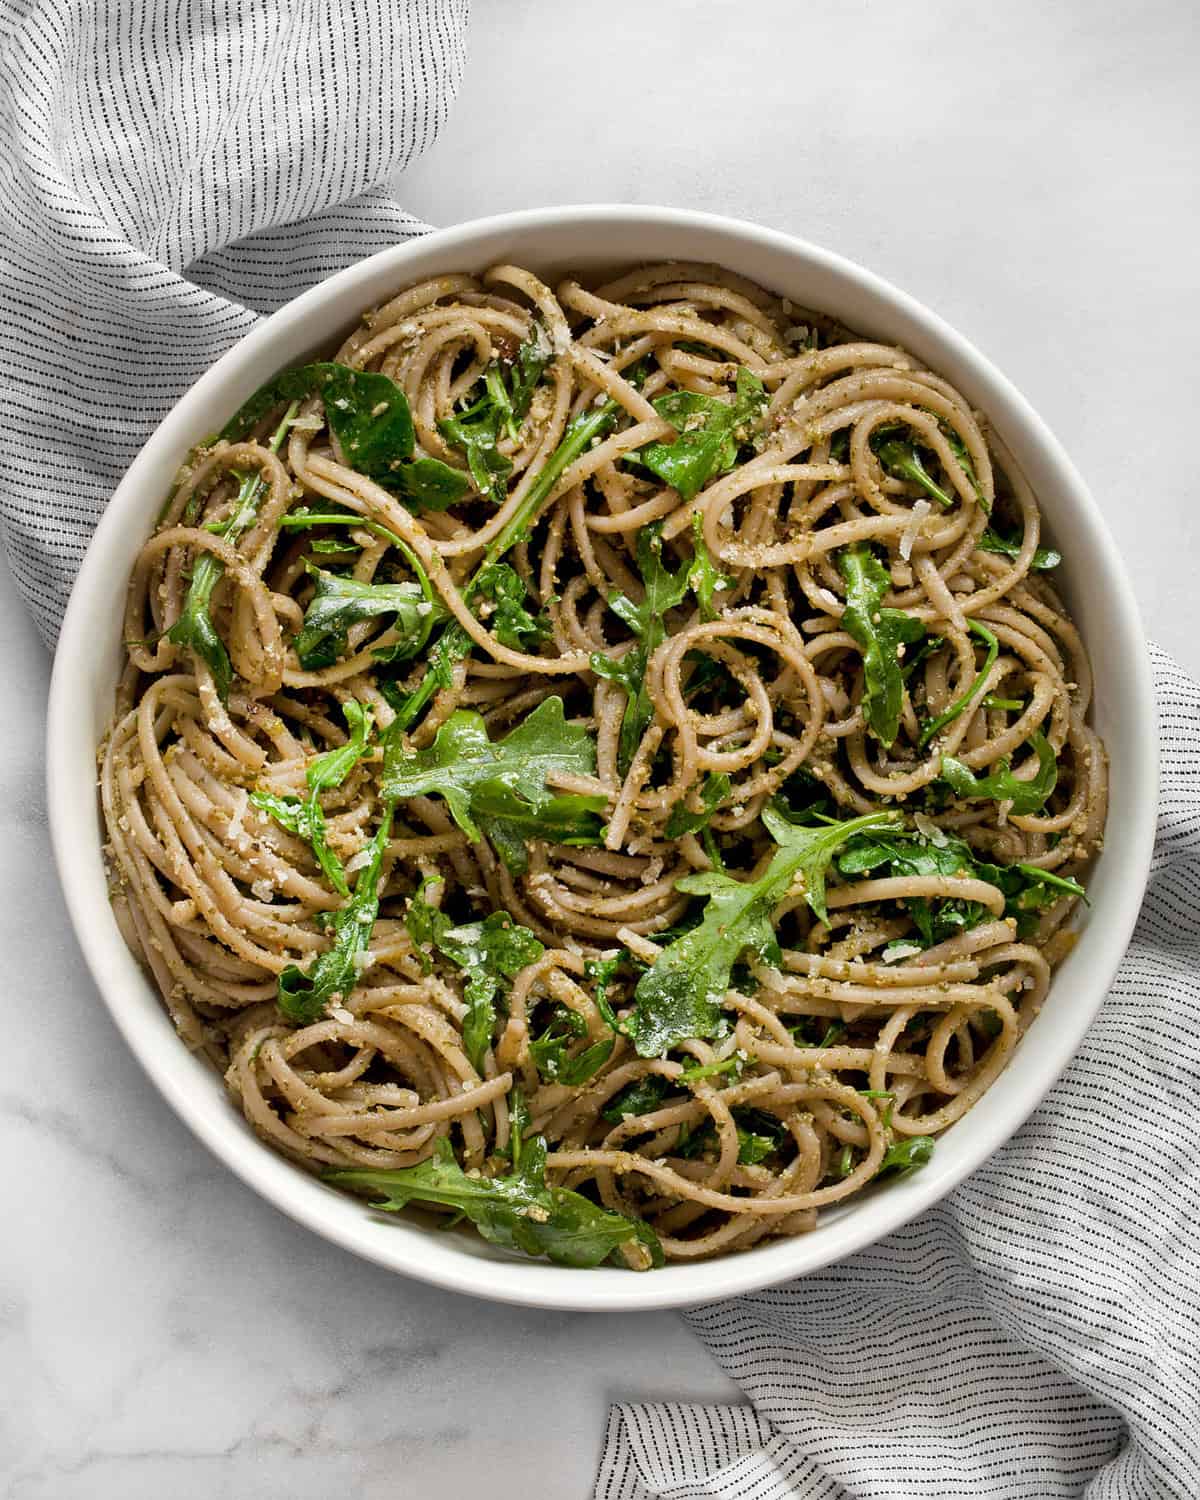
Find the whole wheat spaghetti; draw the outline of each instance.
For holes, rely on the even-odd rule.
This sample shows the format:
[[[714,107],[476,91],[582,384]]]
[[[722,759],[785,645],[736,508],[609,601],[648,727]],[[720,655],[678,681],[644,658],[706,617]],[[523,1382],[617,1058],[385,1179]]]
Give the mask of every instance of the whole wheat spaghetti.
[[[917,1166],[1006,1066],[1042,1003],[1105,823],[1105,751],[1088,723],[1088,657],[1053,582],[1059,554],[1042,544],[1037,498],[964,397],[900,348],[867,340],[711,265],[639,267],[594,291],[569,278],[554,291],[513,265],[422,282],[371,313],[331,357],[277,377],[188,458],[131,578],[124,625],[128,654],[101,774],[115,909],[187,1045],[208,1055],[252,1127],[283,1154],[391,1210],[411,1201],[458,1211],[494,1242],[576,1266],[700,1258],[811,1229],[820,1208]]]

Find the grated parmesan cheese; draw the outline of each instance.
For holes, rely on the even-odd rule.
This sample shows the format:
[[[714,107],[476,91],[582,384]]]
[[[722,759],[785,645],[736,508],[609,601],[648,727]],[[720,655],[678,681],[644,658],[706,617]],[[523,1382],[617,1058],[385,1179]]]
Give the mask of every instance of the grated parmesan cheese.
[[[945,847],[948,843],[948,838],[944,831],[925,814],[918,811],[914,816],[914,825],[920,834],[936,847]]]
[[[908,524],[899,541],[899,554],[906,563],[910,560],[915,542],[920,534],[925,519],[931,511],[930,502],[922,497],[914,504]]]

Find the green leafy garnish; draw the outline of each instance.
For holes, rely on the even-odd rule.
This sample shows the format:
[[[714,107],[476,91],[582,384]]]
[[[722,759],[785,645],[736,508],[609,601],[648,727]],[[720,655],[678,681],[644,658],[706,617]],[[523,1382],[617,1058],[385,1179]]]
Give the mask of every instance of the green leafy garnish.
[[[368,846],[370,860],[359,872],[353,893],[344,906],[329,916],[327,925],[333,936],[333,942],[305,971],[294,965],[287,966],[278,977],[278,1007],[289,1020],[306,1025],[319,1018],[332,1000],[349,996],[359,978],[359,961],[367,951],[378,911],[380,873],[390,831],[393,810],[388,805],[379,828]]]
[[[694,563],[681,563],[673,573],[662,561],[661,523],[645,527],[638,535],[636,558],[645,589],[642,601],[636,604],[625,593],[613,592],[609,597],[609,606],[634,634],[636,641],[618,660],[593,652],[589,663],[596,674],[620,685],[628,696],[618,742],[618,770],[624,775],[655,712],[645,685],[645,670],[650,657],[666,638],[665,613],[680,604],[692,586]]]
[[[716,618],[714,594],[732,588],[736,580],[720,572],[713,562],[703,536],[703,516],[697,511],[692,518],[694,558],[689,573],[689,583],[697,598],[702,619],[708,622]]]
[[[1018,536],[1004,536],[991,527],[987,527],[976,542],[976,550],[1004,555],[1014,559],[1018,556],[1023,540]],[[1049,571],[1059,566],[1062,560],[1061,554],[1056,549],[1045,547],[1037,547],[1034,551],[1030,564],[1031,571]]]
[[[455,822],[473,842],[485,833],[510,869],[521,874],[528,865],[527,842],[534,837],[575,845],[599,842],[599,815],[607,803],[602,796],[555,793],[546,786],[546,776],[553,772],[590,776],[595,770],[595,745],[587,729],[566,723],[562,699],[550,696],[501,740],[490,741],[481,715],[471,710],[457,710],[439,729],[433,743],[421,750],[406,750],[397,738],[387,739],[381,793],[392,801],[427,795],[442,796]]]
[[[884,471],[891,477],[915,483],[931,498],[945,508],[952,508],[955,499],[933,479],[925,466],[921,450],[916,444],[898,435],[905,430],[901,424],[888,424],[878,428],[871,434],[870,445]]]
[[[413,460],[414,433],[410,409],[404,391],[383,373],[358,370],[336,362],[317,362],[280,373],[261,387],[226,424],[219,436],[230,441],[238,440],[283,401],[297,402],[317,394],[323,398],[327,422],[349,466],[380,484],[416,509],[444,509],[462,497],[467,488],[466,477],[432,457]]]
[[[826,870],[838,849],[857,833],[896,826],[899,820],[894,813],[878,812],[844,822],[803,827],[790,823],[777,809],[768,807],[762,820],[779,846],[761,878],[745,882],[715,871],[690,875],[676,885],[688,894],[709,896],[701,923],[668,945],[638,984],[628,1030],[639,1056],[659,1056],[684,1039],[716,1036],[723,1024],[721,1009],[734,964],[747,950],[763,962],[776,966],[782,958],[772,922],[773,912],[799,877],[809,906],[822,921],[827,920],[824,895]]]
[[[980,622],[972,619],[968,621],[968,629],[985,643],[986,653],[984,664],[978,670],[970,688],[950,705],[946,710],[924,724],[918,742],[918,749],[924,749],[939,732],[963,713],[981,694],[999,654],[999,643],[994,633]]]
[[[602,1118],[613,1124],[620,1123],[626,1115],[640,1116],[658,1110],[670,1088],[668,1080],[658,1074],[648,1074],[628,1084],[611,1098],[601,1111]]]
[[[684,501],[690,502],[714,475],[727,473],[737,463],[738,439],[759,417],[768,400],[762,381],[744,366],[738,370],[734,401],[689,391],[672,391],[652,401],[656,413],[674,427],[679,435],[673,442],[653,441],[629,456],[628,461],[640,463],[677,491]]]
[[[715,773],[709,772],[693,798],[699,802],[699,808],[693,811],[687,804],[687,799],[679,801],[673,806],[667,822],[665,833],[667,838],[676,839],[691,833],[698,833],[707,828],[715,811],[729,795],[731,786],[729,775],[722,772]]]
[[[739,1079],[746,1065],[747,1059],[735,1053],[723,1059],[704,1064],[689,1067],[680,1072],[677,1079],[678,1083],[687,1084],[711,1078],[729,1075]]]
[[[553,353],[549,339],[542,325],[536,323],[531,338],[523,343],[510,367],[495,360],[484,373],[482,391],[463,411],[437,424],[445,440],[463,453],[479,494],[498,505],[505,499],[507,479],[513,469],[512,461],[499,452],[497,445],[503,430],[515,439],[531,403],[533,393]]]
[[[645,1222],[606,1211],[577,1192],[545,1184],[546,1143],[539,1135],[523,1143],[517,1167],[511,1175],[492,1179],[468,1176],[458,1164],[448,1139],[438,1139],[432,1157],[414,1167],[387,1170],[351,1169],[323,1173],[324,1181],[368,1191],[381,1200],[372,1205],[387,1212],[398,1211],[414,1201],[449,1206],[467,1217],[487,1242],[573,1267],[592,1267],[614,1257],[623,1246],[642,1246],[655,1267],[663,1264],[664,1256],[656,1236]]]
[[[1000,761],[996,770],[986,776],[978,777],[958,759],[943,756],[941,762],[941,779],[947,783],[956,796],[963,800],[994,800],[1011,802],[1011,812],[1017,815],[1035,814],[1043,808],[1057,784],[1057,764],[1054,751],[1041,731],[1036,731],[1028,742],[1037,755],[1038,769],[1033,777],[1024,781],[1013,774],[1007,756]]]
[[[490,602],[494,608],[487,620],[488,626],[499,641],[513,650],[534,654],[551,633],[550,622],[544,613],[532,614],[526,606],[528,588],[520,575],[507,563],[494,563],[480,578],[476,593]]]
[[[466,974],[464,997],[467,1009],[463,1022],[464,1050],[476,1071],[482,1073],[485,1055],[492,1043],[497,1015],[497,1002],[507,996],[510,982],[522,969],[542,956],[545,947],[532,931],[515,923],[507,912],[494,912],[481,921],[459,925],[424,899],[425,883],[409,903],[404,923],[418,949],[433,946]]]
[[[934,1138],[926,1136],[906,1137],[894,1143],[886,1151],[876,1175],[880,1176],[885,1173],[898,1176],[908,1175],[931,1161],[935,1145]]]
[[[221,702],[227,702],[232,685],[233,671],[228,652],[212,620],[210,610],[212,594],[224,571],[224,564],[212,554],[206,553],[196,558],[186,598],[178,618],[165,635],[170,643],[190,648],[208,667]],[[220,524],[220,533],[232,546],[253,522],[263,485],[261,473],[256,471],[242,478],[237,499],[229,518]],[[298,402],[293,400],[268,444],[269,451],[277,453],[298,409]]]
[[[616,1038],[609,1036],[591,1044],[573,1056],[569,1055],[569,1047],[588,1032],[586,1022],[578,1013],[563,1005],[556,1005],[549,1024],[541,1034],[530,1042],[530,1053],[543,1081],[577,1088],[587,1082],[611,1056]]]
[[[340,785],[366,753],[372,721],[372,710],[352,699],[341,705],[351,733],[346,743],[312,758],[306,766],[306,781],[310,792],[304,801],[293,797],[278,797],[262,790],[250,793],[250,802],[266,812],[288,830],[308,840],[319,865],[338,893],[344,896],[350,893],[341,861],[327,843],[325,817],[319,798],[321,793]]]
[[[306,569],[315,581],[315,590],[294,643],[302,668],[311,671],[330,666],[347,650],[347,633],[351,624],[392,614],[398,640],[373,652],[378,660],[390,662],[412,658],[423,649],[436,622],[446,616],[443,607],[431,603],[418,583],[407,582],[387,584],[365,583],[306,564]]]
[[[902,611],[883,606],[882,601],[891,586],[890,577],[867,543],[859,542],[842,550],[837,562],[846,586],[846,604],[842,620],[843,626],[862,649],[864,680],[862,703],[864,716],[874,736],[885,748],[891,746],[897,736],[903,705],[904,687],[899,648],[920,640],[925,634],[924,622]]]
[[[884,869],[893,877],[955,877],[979,880],[996,887],[1005,895],[1005,915],[1015,918],[1022,929],[1029,915],[1067,894],[1086,899],[1084,888],[1073,879],[1024,863],[1002,866],[980,859],[963,839],[943,832],[936,842],[914,831],[899,829],[887,832],[866,834],[850,840],[836,859],[839,873],[849,878],[862,877]],[[902,902],[917,928],[921,947],[929,947],[976,925],[992,915],[985,905],[956,898],[934,899],[910,896]]]

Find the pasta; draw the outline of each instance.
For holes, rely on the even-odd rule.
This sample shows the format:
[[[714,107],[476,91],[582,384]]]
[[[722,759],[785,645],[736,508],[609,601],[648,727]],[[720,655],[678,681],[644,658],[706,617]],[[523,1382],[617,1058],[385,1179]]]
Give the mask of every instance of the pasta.
[[[1088,722],[1089,658],[1052,580],[1059,555],[1041,542],[1038,502],[998,441],[955,389],[900,348],[869,340],[712,265],[637,267],[593,290],[570,278],[553,290],[519,266],[433,278],[368,313],[332,358],[281,374],[187,459],[129,581],[126,657],[101,777],[114,910],[186,1044],[210,1058],[251,1126],[279,1152],[389,1211],[411,1202],[460,1212],[492,1242],[580,1267],[610,1259],[635,1269],[727,1252],[813,1228],[819,1210],[919,1165],[1011,1060],[1072,940],[1068,922],[1105,827],[1105,750]]]

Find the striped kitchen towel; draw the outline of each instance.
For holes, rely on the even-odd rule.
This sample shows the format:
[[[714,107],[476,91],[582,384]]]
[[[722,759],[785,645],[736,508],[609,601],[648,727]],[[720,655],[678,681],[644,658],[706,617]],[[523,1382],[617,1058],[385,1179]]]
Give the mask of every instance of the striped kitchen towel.
[[[17,584],[51,644],[94,524],[122,473],[166,411],[214,360],[274,309],[337,269],[425,230],[378,186],[431,145],[454,97],[462,73],[468,0],[372,0],[368,5],[288,0],[0,0],[0,526]]]
[[[1136,933],[1110,993],[1065,1076],[1014,1139],[933,1210],[851,1260],[793,1283],[687,1313],[689,1322],[754,1406],[619,1405],[611,1413],[595,1500],[850,1500],[1198,1500],[1200,1481],[1200,687],[1157,651],[1154,656],[1162,755],[1161,801],[1152,875]]]

